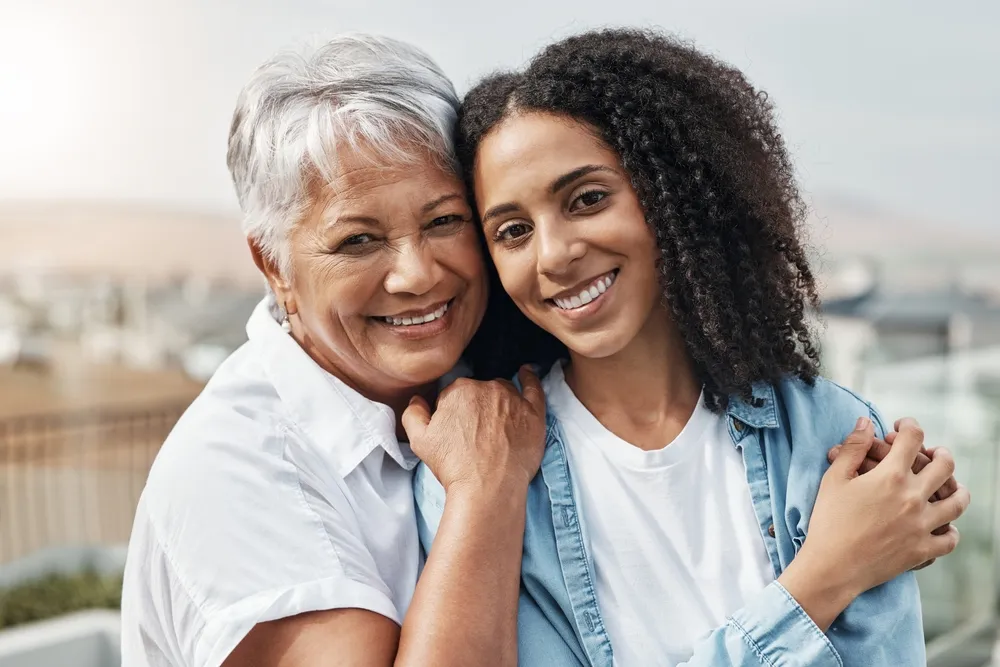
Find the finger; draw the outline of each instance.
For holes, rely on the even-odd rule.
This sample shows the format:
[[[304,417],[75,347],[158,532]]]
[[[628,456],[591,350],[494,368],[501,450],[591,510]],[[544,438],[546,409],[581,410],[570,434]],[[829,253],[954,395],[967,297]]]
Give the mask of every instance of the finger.
[[[924,440],[924,434],[918,423],[913,418],[905,418],[899,421],[898,434],[895,439],[886,460],[893,461],[895,465],[911,469],[917,455],[921,450]]]
[[[911,469],[915,474],[919,473],[931,462],[931,458],[926,454],[922,452],[918,452],[915,458]]]
[[[869,472],[874,469],[878,465],[879,461],[876,461],[869,457],[866,457],[862,463],[859,469],[859,474],[864,474]]]
[[[883,459],[890,449],[883,441],[875,439],[867,454],[868,459],[873,461],[876,464]],[[827,458],[830,463],[833,463],[839,455],[842,449],[842,445],[836,445],[829,450]],[[862,465],[868,465],[866,463]]]
[[[867,455],[869,458],[873,459],[877,462],[884,460],[891,450],[891,446],[883,440],[879,439],[875,439]]]
[[[518,375],[522,388],[522,395],[540,414],[544,414],[545,406],[544,392],[540,381],[538,377],[530,366],[524,365],[518,370]]]
[[[955,461],[949,450],[945,448],[937,448],[934,453],[934,458],[916,475],[928,499],[954,474],[955,466]]]
[[[932,498],[932,502],[938,500],[950,497],[957,490],[959,485],[956,478],[953,475],[938,489]],[[934,451],[938,448],[932,448],[925,451],[925,454],[932,459]]]
[[[934,530],[958,519],[967,509],[971,499],[968,489],[960,485],[958,490],[949,498],[930,504],[929,513],[930,527]]]
[[[836,459],[829,469],[831,473],[843,479],[851,479],[856,475],[865,458],[874,438],[874,430],[870,419],[862,417],[858,421],[853,432],[849,434],[842,445]]]
[[[411,443],[420,440],[430,421],[431,417],[430,408],[426,400],[419,396],[413,396],[401,417],[401,423]]]
[[[954,526],[950,526],[947,532],[941,535],[932,535],[930,538],[930,547],[929,552],[932,559],[950,554],[957,546],[960,540],[960,536],[959,532]]]
[[[884,440],[887,444],[892,445],[897,435],[897,431],[893,431],[886,434]]]

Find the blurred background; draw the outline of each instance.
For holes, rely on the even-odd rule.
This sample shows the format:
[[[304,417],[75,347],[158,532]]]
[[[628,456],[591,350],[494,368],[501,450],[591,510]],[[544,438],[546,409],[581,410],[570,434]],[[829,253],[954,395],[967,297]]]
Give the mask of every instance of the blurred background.
[[[238,91],[255,67],[277,51],[347,30],[375,32],[409,40],[431,53],[463,92],[480,76],[496,68],[516,67],[551,40],[595,26],[650,26],[677,33],[740,68],[775,101],[811,213],[807,231],[824,306],[818,314],[826,374],[872,399],[890,420],[907,413],[921,419],[930,443],[954,449],[960,479],[972,489],[973,505],[959,524],[964,538],[957,552],[920,573],[930,665],[991,665],[997,615],[998,555],[997,477],[1000,472],[1000,99],[1000,4],[986,0],[809,3],[777,0],[686,3],[656,0],[471,3],[456,0],[341,2],[310,0],[177,0],[166,4],[117,0],[0,0],[0,667],[43,665],[117,665],[116,613],[124,548],[148,467],[165,435],[219,363],[245,339],[244,325],[263,288],[239,230],[239,213],[224,162],[228,125]]]

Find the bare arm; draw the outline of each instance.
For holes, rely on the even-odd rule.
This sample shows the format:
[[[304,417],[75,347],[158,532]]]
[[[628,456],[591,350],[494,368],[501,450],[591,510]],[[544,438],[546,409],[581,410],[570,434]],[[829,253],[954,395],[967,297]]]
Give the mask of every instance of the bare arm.
[[[459,665],[488,664],[513,666],[517,664],[517,608],[527,491],[526,487],[451,490],[432,551],[418,585],[404,624],[397,665]]]

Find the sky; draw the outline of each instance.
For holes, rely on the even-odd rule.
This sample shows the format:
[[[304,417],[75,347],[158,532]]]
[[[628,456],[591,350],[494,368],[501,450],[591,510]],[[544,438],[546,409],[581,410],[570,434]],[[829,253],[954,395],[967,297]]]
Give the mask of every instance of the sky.
[[[87,199],[138,202],[206,212],[237,213],[237,204],[225,166],[225,141],[236,95],[254,68],[276,52],[346,31],[376,32],[411,41],[432,54],[462,91],[487,71],[518,66],[548,42],[592,27],[619,25],[656,27],[679,35],[740,68],[775,101],[785,139],[793,154],[807,198],[839,201],[949,225],[983,229],[1000,227],[996,207],[1000,185],[1000,4],[992,0],[957,0],[947,3],[918,0],[839,0],[835,3],[784,0],[679,2],[672,0],[507,0],[497,3],[450,0],[388,0],[349,3],[312,0],[40,0],[30,3],[0,0],[0,205],[5,200]]]

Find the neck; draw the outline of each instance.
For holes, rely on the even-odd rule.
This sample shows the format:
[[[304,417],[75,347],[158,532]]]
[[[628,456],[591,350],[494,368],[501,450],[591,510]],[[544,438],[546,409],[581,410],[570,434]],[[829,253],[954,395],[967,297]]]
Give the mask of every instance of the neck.
[[[625,348],[613,355],[603,358],[586,358],[571,352],[566,378],[575,395],[604,426],[623,439],[643,449],[659,449],[674,439],[681,431],[693,412],[701,392],[682,338],[665,310],[657,309],[640,332]]]
[[[419,394],[433,407],[437,393],[437,382],[432,382],[422,385],[414,386],[381,384],[363,380],[360,373],[352,373],[345,370],[348,364],[337,364],[330,360],[308,336],[300,337],[293,331],[293,337],[312,359],[323,369],[369,400],[384,404],[391,408],[395,416],[397,438],[407,441],[408,437],[402,426],[402,415],[412,397]]]

